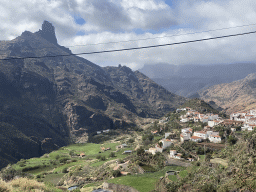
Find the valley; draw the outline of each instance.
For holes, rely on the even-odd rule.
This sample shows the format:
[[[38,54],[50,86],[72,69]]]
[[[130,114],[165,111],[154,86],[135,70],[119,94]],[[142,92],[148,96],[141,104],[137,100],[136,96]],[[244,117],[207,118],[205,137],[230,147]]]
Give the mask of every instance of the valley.
[[[54,26],[45,20],[40,30],[35,32],[24,31],[21,35],[12,40],[0,42],[0,122],[0,192],[46,191],[53,192],[68,191],[95,192],[104,190],[109,191],[156,192],[195,191],[209,192],[222,191],[253,191],[256,187],[255,177],[256,169],[255,141],[256,137],[255,73],[256,69],[254,64],[233,64],[234,68],[230,68],[231,65],[217,65],[207,66],[191,65],[181,66],[162,64],[157,66],[146,66],[140,70],[135,71],[124,65],[101,67],[84,58],[76,56],[67,48],[58,44]]]

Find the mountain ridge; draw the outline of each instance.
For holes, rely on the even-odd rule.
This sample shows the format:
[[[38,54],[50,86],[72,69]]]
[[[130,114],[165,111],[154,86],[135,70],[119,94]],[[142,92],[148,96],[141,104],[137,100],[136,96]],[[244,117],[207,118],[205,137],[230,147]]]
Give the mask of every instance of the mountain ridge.
[[[243,79],[235,81],[228,83],[215,85],[198,92],[199,97],[207,102],[211,102],[221,107],[225,111],[229,114],[236,111],[247,110],[254,109],[256,106],[256,90],[255,92],[256,84],[256,73],[252,73]]]
[[[2,90],[0,94],[0,122],[4,126],[10,127],[10,132],[17,130],[24,136],[20,139],[25,141],[23,147],[24,151],[19,151],[20,140],[17,144],[17,138],[14,133],[7,137],[0,133],[0,142],[5,144],[0,147],[0,155],[5,165],[23,158],[25,159],[34,156],[39,156],[57,147],[69,144],[71,142],[82,143],[88,140],[88,134],[100,130],[116,128],[124,128],[128,126],[134,126],[138,119],[147,117],[156,118],[161,116],[183,103],[186,99],[169,92],[138,71],[134,72],[126,66],[103,68],[83,58],[75,56],[69,56],[67,57],[46,57],[39,59],[0,60],[0,87]],[[6,58],[40,56],[52,56],[70,53],[69,49],[56,44],[54,28],[49,22],[44,22],[41,32],[32,33],[27,31],[23,32],[20,36],[10,41],[0,41],[0,50],[2,59]],[[50,29],[49,38],[45,38],[43,34],[46,29]],[[26,150],[31,148],[31,153]],[[53,39],[53,43],[49,41]]]
[[[252,63],[237,63],[232,64],[223,64],[201,65],[178,65],[164,64],[146,65],[141,69],[139,71],[147,75],[154,81],[173,93],[186,97],[192,98],[195,97],[196,93],[201,90],[210,86],[223,83],[230,83],[236,80],[245,78],[248,74],[252,73],[256,73],[256,65]]]

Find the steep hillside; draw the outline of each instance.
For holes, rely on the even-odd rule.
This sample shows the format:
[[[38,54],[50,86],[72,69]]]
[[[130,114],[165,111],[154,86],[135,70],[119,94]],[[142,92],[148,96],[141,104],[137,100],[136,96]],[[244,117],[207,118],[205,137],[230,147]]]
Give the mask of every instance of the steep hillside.
[[[206,100],[204,101],[214,103],[218,106],[224,109],[229,114],[235,111],[252,109],[256,107],[256,74],[255,73],[249,75],[245,78],[241,80],[230,83],[216,85],[203,90],[198,93],[201,99]]]
[[[185,102],[181,107],[189,107],[193,109],[202,113],[207,113],[205,112],[212,113],[217,113],[218,115],[219,111],[216,109],[215,109],[210,105],[204,101],[197,98],[193,98],[195,99],[191,99]]]
[[[185,100],[184,98],[170,93],[163,88],[152,81],[147,77],[126,67],[117,67],[103,68],[85,59],[75,56],[68,56],[54,57],[57,55],[67,55],[72,52],[68,49],[57,44],[54,27],[49,22],[45,21],[42,26],[42,30],[34,33],[26,31],[20,36],[10,41],[0,41],[0,47],[1,59],[11,58],[8,60],[0,60],[0,123],[1,127],[0,134],[0,152],[1,162],[4,160],[3,166],[9,162],[13,162],[21,158],[28,158],[33,156],[37,156],[71,142],[86,142],[88,138],[88,133],[96,132],[98,130],[109,129],[118,127],[123,128],[128,125],[133,125],[138,117],[159,117],[182,104]],[[43,57],[45,56],[51,56],[39,59],[34,58],[26,59],[12,59],[19,57]]]

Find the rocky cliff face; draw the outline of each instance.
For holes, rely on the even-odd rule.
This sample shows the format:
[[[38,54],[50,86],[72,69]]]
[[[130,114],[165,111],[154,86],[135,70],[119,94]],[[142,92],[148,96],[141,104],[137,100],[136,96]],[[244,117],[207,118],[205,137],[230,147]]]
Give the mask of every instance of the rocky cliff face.
[[[232,82],[232,83],[221,84],[210,87],[200,92],[199,93],[200,98],[208,102],[213,103],[218,106],[222,108],[229,114],[236,111],[243,110],[255,109],[256,107],[256,74],[255,73],[249,75],[245,78],[241,80]]]
[[[139,117],[158,117],[168,112],[184,102],[185,99],[170,93],[139,72],[134,72],[127,67],[110,67],[102,68],[85,59],[74,56],[66,57],[50,57],[38,59],[10,60],[0,60],[0,121],[3,127],[10,127],[9,131],[15,131],[21,133],[20,140],[14,134],[9,136],[2,136],[4,131],[0,132],[0,154],[1,158],[6,160],[5,163],[22,158],[28,158],[34,156],[38,156],[45,152],[48,152],[57,146],[62,146],[72,142],[86,142],[89,133],[100,130],[126,126],[135,124],[135,120]],[[11,41],[4,41],[0,42],[0,51],[3,58],[9,58],[35,56],[49,56],[70,54],[70,50],[57,44],[54,28],[49,22],[44,22],[42,29],[35,33],[24,31],[22,35]],[[17,156],[15,151],[19,151],[19,141],[25,141],[23,149]],[[6,158],[11,153],[12,160]]]

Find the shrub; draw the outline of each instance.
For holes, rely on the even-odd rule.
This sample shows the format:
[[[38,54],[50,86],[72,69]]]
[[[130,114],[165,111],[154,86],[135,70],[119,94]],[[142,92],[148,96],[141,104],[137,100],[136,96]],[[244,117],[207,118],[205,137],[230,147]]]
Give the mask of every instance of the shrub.
[[[230,135],[228,139],[228,143],[231,145],[237,144],[236,143],[238,139],[235,137],[231,135]]]
[[[58,155],[56,155],[55,158],[57,160],[61,157]]]
[[[110,159],[112,157],[115,157],[115,153],[113,152],[112,151],[109,155]]]
[[[73,150],[72,149],[69,153],[70,156],[75,156],[75,151]]]
[[[106,159],[106,157],[105,156],[101,156],[100,159],[101,161],[105,161]]]
[[[62,169],[62,173],[68,173],[67,167],[66,167]]]
[[[121,174],[120,170],[114,170],[112,173],[112,174],[114,177],[118,177],[122,175]]]
[[[66,163],[68,159],[69,160],[71,159],[67,157],[63,157],[59,159],[59,162],[62,163]]]
[[[128,143],[134,143],[136,141],[132,138],[131,137],[128,141]]]
[[[15,176],[20,175],[20,172],[16,171],[15,169],[10,166],[5,167],[7,168],[2,169],[1,174],[1,176],[4,181],[8,181],[14,178]]]
[[[96,158],[96,159],[100,159],[101,157],[101,155],[97,155]]]
[[[216,192],[217,191],[214,185],[212,184],[205,184],[201,187],[200,191],[205,192]]]

